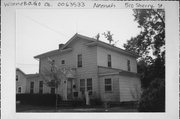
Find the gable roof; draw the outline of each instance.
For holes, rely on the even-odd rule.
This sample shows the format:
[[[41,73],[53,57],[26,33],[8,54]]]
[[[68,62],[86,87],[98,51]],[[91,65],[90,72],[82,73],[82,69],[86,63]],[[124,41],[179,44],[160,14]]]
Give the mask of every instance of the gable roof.
[[[68,48],[66,49],[62,50],[64,49],[60,50],[59,49],[51,51],[35,56],[33,57],[35,58],[39,58],[48,56],[47,57],[54,55],[60,54],[70,51],[72,51],[72,48]]]
[[[131,56],[136,58],[139,57],[137,54],[127,51],[117,47],[104,42],[99,40],[96,40],[96,39],[81,35],[77,33],[69,40],[59,49],[48,52],[35,56],[34,58],[42,58],[40,57],[55,55],[61,53],[65,51],[69,51],[73,50],[71,48],[67,48],[68,45],[78,38],[80,38],[84,40],[93,41],[89,43],[87,43],[87,46],[93,46],[97,45],[102,47],[107,48],[111,50],[115,51]]]
[[[96,39],[85,36],[81,35],[77,33],[70,39],[70,40],[66,42],[62,48],[63,49],[64,49],[72,42],[76,39],[79,38],[83,38],[81,39],[92,41],[96,41]]]
[[[140,57],[138,55],[129,51],[124,50],[120,48],[104,42],[99,40],[96,40],[96,39],[81,35],[77,33],[67,42],[66,43],[62,48],[63,49],[64,49],[72,42],[77,38],[82,38],[82,39],[91,41],[93,42],[88,43],[87,46],[93,46],[97,45],[105,48],[108,48],[115,51],[128,55],[138,58],[136,57]]]
[[[140,56],[134,53],[120,48],[107,43],[100,41],[95,41],[97,42],[88,43],[87,46],[98,46],[108,49],[121,53],[127,55],[131,56],[136,58]]]
[[[26,78],[31,79],[31,78],[35,78],[39,77],[39,76],[38,72],[37,74],[28,74],[27,73]]]
[[[16,67],[16,71],[18,71],[22,73],[24,75],[26,75],[21,69],[17,68]]]

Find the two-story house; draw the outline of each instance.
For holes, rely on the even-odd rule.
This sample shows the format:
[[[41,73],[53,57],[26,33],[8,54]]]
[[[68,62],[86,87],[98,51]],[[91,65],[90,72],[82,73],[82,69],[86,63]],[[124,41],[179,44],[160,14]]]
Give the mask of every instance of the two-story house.
[[[85,93],[88,91],[91,96],[94,97],[99,98],[103,101],[133,101],[138,100],[139,94],[141,90],[141,85],[139,76],[137,74],[137,64],[136,60],[138,56],[135,54],[129,52],[107,43],[88,37],[79,34],[75,34],[71,39],[64,44],[59,44],[59,49],[48,52],[35,56],[34,58],[39,60],[39,74],[43,74],[46,70],[50,71],[52,67],[49,63],[49,58],[53,61],[56,67],[56,68],[60,68],[67,72],[69,71],[69,74],[66,75],[66,80],[64,80],[62,84],[57,91],[51,87],[51,89],[43,85],[43,80],[41,76],[35,80],[33,78],[29,78],[29,82],[28,86],[29,92],[33,92],[33,90],[38,90],[35,92],[44,93],[54,93],[56,92],[61,95],[64,100],[69,100],[77,98],[84,98]]]

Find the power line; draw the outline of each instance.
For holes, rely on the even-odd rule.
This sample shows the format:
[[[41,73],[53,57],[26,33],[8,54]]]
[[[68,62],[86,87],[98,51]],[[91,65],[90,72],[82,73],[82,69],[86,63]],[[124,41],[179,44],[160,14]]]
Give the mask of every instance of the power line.
[[[57,33],[59,35],[60,34],[65,37],[67,36],[65,34],[54,29],[53,29],[47,25],[40,22],[31,18],[32,17],[21,15],[24,17],[40,25],[41,26],[42,26],[52,31]]]

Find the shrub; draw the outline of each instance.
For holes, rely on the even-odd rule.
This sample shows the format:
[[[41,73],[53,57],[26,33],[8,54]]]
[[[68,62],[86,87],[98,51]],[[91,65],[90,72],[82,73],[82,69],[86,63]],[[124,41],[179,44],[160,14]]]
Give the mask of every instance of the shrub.
[[[16,101],[20,101],[21,104],[28,104],[32,105],[45,106],[55,106],[56,102],[56,95],[54,94],[16,94]],[[61,97],[59,94],[58,96],[58,101],[63,99]]]
[[[81,100],[74,100],[76,101],[72,101],[72,105],[73,107],[84,106],[85,105],[85,101]]]
[[[155,79],[155,80],[151,82],[150,87],[145,90],[144,91],[142,95],[139,103],[138,110],[141,112],[164,112],[165,110],[165,79]]]
[[[101,99],[99,98],[94,98],[90,99],[90,105],[95,106],[102,105],[103,103]]]

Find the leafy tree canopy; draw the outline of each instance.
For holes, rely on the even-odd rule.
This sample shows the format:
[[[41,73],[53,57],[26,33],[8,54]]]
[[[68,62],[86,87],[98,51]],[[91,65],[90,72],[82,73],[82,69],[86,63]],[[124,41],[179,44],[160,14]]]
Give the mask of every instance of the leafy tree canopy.
[[[135,19],[134,20],[140,25],[137,27],[141,28],[141,32],[135,37],[133,37],[127,41],[127,42],[124,46],[126,50],[137,53],[140,57],[138,60],[138,71],[141,75],[142,87],[147,88],[147,87],[153,79],[158,78],[164,78],[165,76],[165,11],[162,9],[134,9],[134,14]]]
[[[141,30],[140,34],[135,37],[133,37],[129,40],[127,42],[124,46],[126,50],[135,52],[141,56],[141,60],[142,58],[146,63],[150,63],[150,60],[151,62],[153,58],[155,58],[159,57],[164,58],[165,44],[165,13],[163,9],[156,9],[158,10],[150,9],[135,9],[134,12],[135,21],[140,25],[137,27],[141,28]]]

